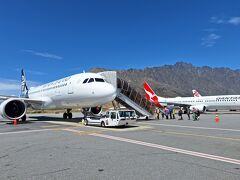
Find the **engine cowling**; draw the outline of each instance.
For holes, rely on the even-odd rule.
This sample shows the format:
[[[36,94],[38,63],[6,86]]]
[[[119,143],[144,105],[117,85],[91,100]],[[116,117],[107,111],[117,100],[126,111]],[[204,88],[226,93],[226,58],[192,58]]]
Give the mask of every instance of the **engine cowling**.
[[[98,107],[92,107],[90,108],[90,112],[95,115],[99,115],[102,111],[102,107],[100,106],[96,106]]]
[[[205,112],[206,110],[206,106],[202,105],[196,105],[194,106],[190,106],[190,110],[193,111],[195,110],[193,109],[198,110],[201,112]]]
[[[8,119],[10,120],[19,119],[23,117],[26,113],[26,105],[23,101],[18,99],[11,98],[2,102],[0,106],[0,113],[3,117]]]

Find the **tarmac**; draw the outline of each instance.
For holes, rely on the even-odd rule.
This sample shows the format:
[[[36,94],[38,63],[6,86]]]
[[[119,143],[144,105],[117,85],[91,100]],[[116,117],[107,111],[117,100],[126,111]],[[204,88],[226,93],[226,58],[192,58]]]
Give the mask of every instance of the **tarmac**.
[[[110,179],[132,179],[137,180],[141,179],[192,180],[204,179],[211,180],[240,180],[240,114],[236,113],[227,114],[219,113],[219,122],[215,122],[215,113],[202,114],[199,121],[188,120],[185,114],[183,120],[172,119],[148,120],[143,120],[135,122],[132,126],[124,128],[104,128],[93,126],[83,126],[80,122],[81,114],[74,113],[74,118],[70,121],[61,119],[62,114],[33,114],[28,116],[28,121],[14,126],[12,122],[2,119],[0,122],[0,179],[27,180],[44,179]]]

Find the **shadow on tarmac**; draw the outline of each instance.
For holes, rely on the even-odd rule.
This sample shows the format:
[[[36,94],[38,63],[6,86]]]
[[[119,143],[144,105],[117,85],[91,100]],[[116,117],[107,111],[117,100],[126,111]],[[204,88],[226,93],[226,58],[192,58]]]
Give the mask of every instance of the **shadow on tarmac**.
[[[27,120],[24,122],[23,123],[20,119],[17,124],[19,125],[22,124],[33,124],[37,122],[45,122],[49,121],[64,122],[68,122],[75,123],[77,124],[82,122],[82,118],[80,117],[78,117],[70,119],[64,119],[60,117],[44,116],[28,116]],[[134,125],[121,126],[117,126],[113,128],[117,129],[129,129],[139,127],[139,126],[132,124]],[[14,123],[13,121],[5,120],[1,120],[1,122],[6,124],[7,125],[11,125],[11,127]],[[145,120],[135,120],[138,121],[147,121]],[[90,126],[94,126],[96,125],[92,125]],[[148,122],[150,120],[149,118]],[[100,126],[95,126],[98,127]],[[109,127],[104,127],[107,128]]]
[[[33,118],[36,120],[26,120],[31,122],[38,121],[50,121],[65,122],[69,122],[78,123],[82,121],[82,118],[76,118],[68,119],[64,119],[59,117],[43,116],[29,116],[29,118]]]
[[[16,123],[19,124],[30,124],[43,121],[50,121],[63,122],[67,122],[78,123],[82,121],[82,118],[76,118],[68,119],[64,119],[59,117],[43,116],[29,116],[25,122],[23,122],[20,120]],[[13,125],[14,123],[14,121],[7,120],[1,119],[1,123],[4,124],[9,125]]]
[[[32,122],[36,121],[40,122],[38,121],[42,122],[40,121],[47,121],[45,122],[49,121],[64,122],[80,123],[82,122],[82,118],[79,118],[65,119],[57,117],[41,116],[32,116],[29,118],[33,118],[37,120],[29,120],[28,122],[32,123]],[[123,129],[133,128],[140,127],[136,125],[128,125],[126,126],[117,126],[113,128],[117,129],[121,129],[125,128]],[[91,126],[96,126],[94,125],[88,125]],[[97,126],[95,127],[101,127],[99,126],[95,125]],[[109,127],[104,127],[107,128]]]

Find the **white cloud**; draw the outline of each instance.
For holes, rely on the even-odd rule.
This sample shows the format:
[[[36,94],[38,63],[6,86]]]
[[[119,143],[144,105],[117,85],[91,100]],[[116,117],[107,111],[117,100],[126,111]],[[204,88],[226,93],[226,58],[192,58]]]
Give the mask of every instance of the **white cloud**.
[[[38,71],[27,70],[26,73],[28,73],[34,75],[41,75],[39,76],[43,75],[47,75],[47,73]]]
[[[210,22],[213,23],[218,24],[222,24],[226,22],[225,20],[214,16],[210,18]]]
[[[32,70],[28,70],[24,69],[25,72],[27,77],[28,77],[28,74],[37,75],[42,76],[43,75],[47,75],[47,73],[39,71]],[[16,68],[15,71],[19,72],[20,75],[21,69],[20,68]]]
[[[214,33],[212,33],[207,36],[203,38],[202,39],[202,45],[206,47],[213,47],[215,45],[217,40],[221,38],[222,37]]]
[[[30,53],[36,56],[38,56],[50,59],[55,59],[59,60],[63,59],[63,57],[53,54],[51,54],[47,52],[39,52],[27,49],[21,51],[25,52]]]
[[[231,17],[228,21],[229,24],[238,25],[240,25],[240,17]]]
[[[208,29],[203,29],[203,31],[208,32],[214,32],[219,31],[217,29],[213,28],[206,28]]]
[[[18,97],[20,90],[20,81],[14,80],[4,79],[0,79],[0,94],[3,95],[17,95]]]
[[[5,79],[1,78],[0,79],[0,95],[14,95],[18,96],[20,94],[21,84],[20,80]],[[31,81],[27,81],[28,86],[31,87],[37,86],[41,84],[42,83]]]
[[[13,83],[15,82],[0,82],[0,89],[1,91],[12,90],[18,90],[20,87],[20,85],[18,84]]]
[[[227,24],[236,25],[240,25],[240,17],[233,17],[227,18],[223,19],[225,18],[219,18],[214,16],[210,18],[210,22],[216,24]]]

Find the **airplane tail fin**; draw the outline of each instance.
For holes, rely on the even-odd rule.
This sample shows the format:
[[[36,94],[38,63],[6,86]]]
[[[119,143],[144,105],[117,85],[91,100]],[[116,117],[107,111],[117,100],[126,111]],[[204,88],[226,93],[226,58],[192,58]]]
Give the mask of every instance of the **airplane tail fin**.
[[[196,90],[192,90],[193,96],[196,97],[201,97],[201,94]]]
[[[28,98],[28,92],[29,90],[27,85],[25,73],[23,69],[21,71],[21,95],[19,96],[26,98]]]
[[[143,85],[144,87],[146,99],[152,102],[157,106],[159,107],[163,107],[159,102],[158,97],[151,88],[145,81]]]

